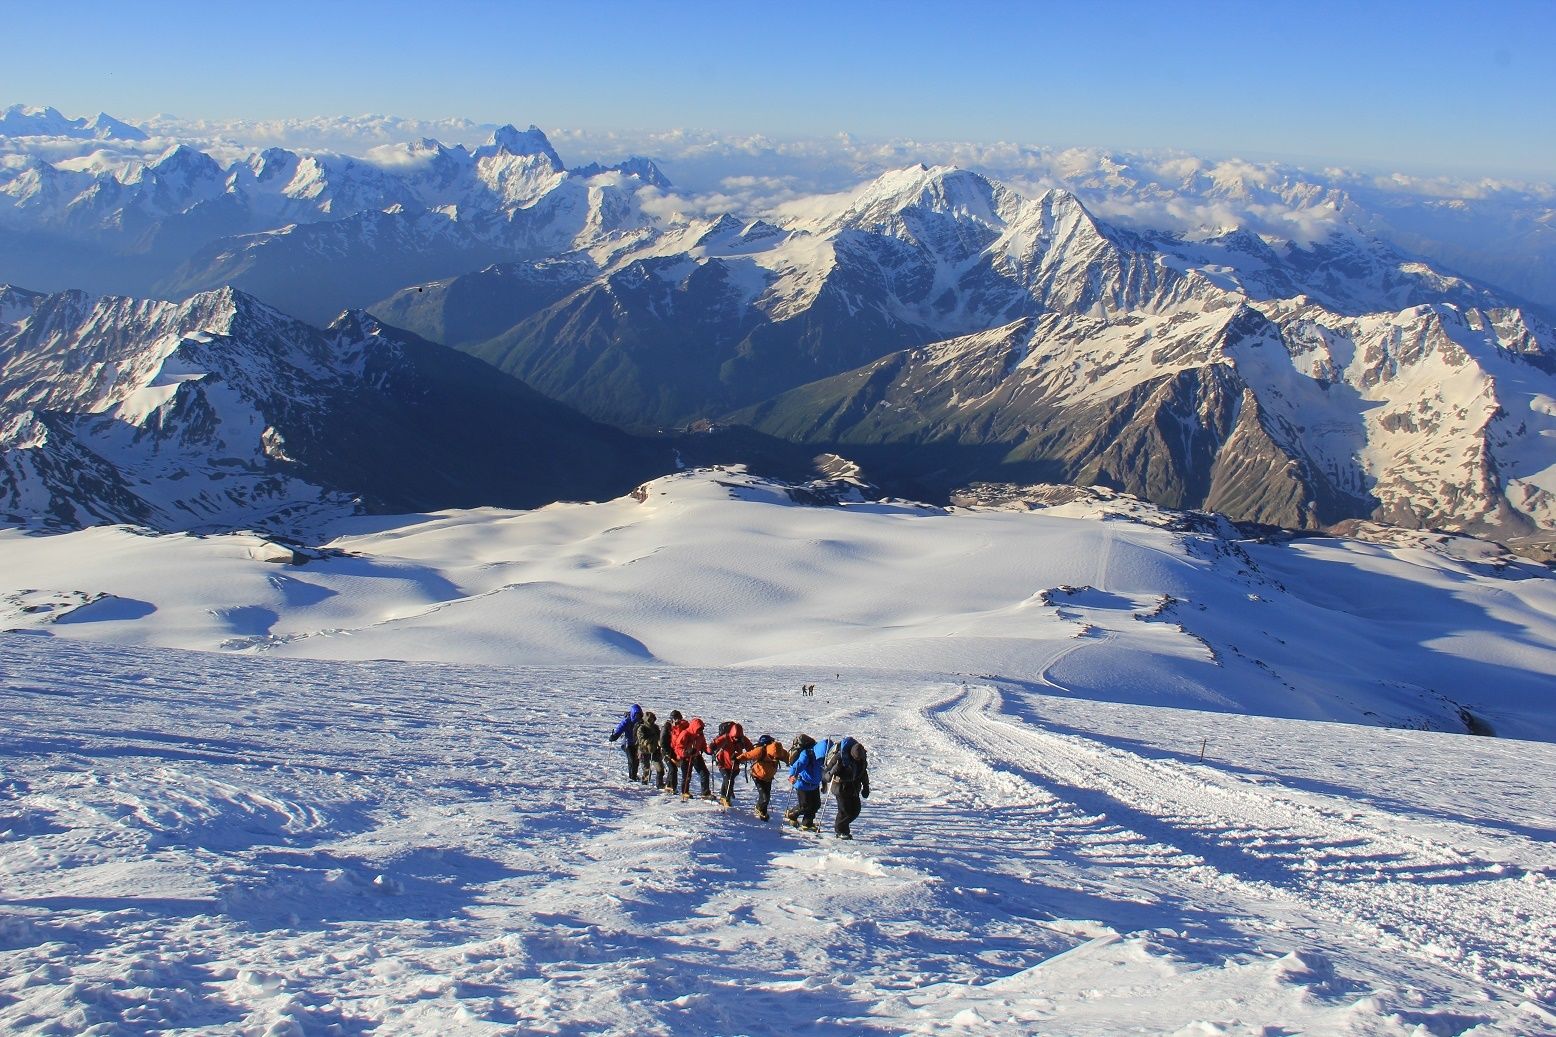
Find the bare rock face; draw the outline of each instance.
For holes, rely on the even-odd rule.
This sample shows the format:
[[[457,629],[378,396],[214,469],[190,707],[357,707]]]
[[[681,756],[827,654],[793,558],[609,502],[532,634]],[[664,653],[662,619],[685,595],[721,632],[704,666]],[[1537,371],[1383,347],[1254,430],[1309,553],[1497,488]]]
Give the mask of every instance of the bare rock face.
[[[734,416],[771,435],[859,457],[872,472],[914,476],[939,493],[975,480],[1069,482],[1112,487],[1170,507],[1210,509],[1241,520],[1297,529],[1318,529],[1348,518],[1373,518],[1396,526],[1454,529],[1502,539],[1556,529],[1556,500],[1549,485],[1556,455],[1556,381],[1547,369],[1556,337],[1543,324],[1514,310],[1463,309],[1447,304],[1360,316],[1337,314],[1306,300],[1254,302],[1206,283],[1195,297],[1158,311],[1109,316],[1051,313],[885,357],[869,366],[793,390]]]
[[[1245,518],[1293,529],[1309,529],[1321,525],[1329,515],[1344,513],[1348,501],[1337,494],[1302,462],[1290,456],[1264,427],[1259,401],[1252,389],[1244,386],[1237,420],[1216,452],[1210,483],[1202,507],[1237,518]]]

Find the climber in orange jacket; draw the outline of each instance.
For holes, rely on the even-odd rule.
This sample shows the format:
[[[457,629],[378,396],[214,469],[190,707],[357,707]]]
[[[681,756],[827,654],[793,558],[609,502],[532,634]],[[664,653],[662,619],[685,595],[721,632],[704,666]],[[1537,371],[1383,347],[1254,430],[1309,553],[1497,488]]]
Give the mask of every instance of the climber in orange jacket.
[[[750,762],[750,776],[757,789],[756,816],[765,822],[769,817],[768,811],[773,780],[779,766],[790,762],[790,755],[787,749],[770,735],[761,735],[755,746],[738,756],[738,760]]]

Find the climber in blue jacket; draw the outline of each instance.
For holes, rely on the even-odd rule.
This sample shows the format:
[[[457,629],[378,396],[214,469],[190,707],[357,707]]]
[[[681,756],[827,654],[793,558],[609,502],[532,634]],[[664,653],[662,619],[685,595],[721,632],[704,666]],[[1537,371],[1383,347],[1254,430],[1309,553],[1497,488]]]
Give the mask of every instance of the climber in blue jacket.
[[[821,806],[821,792],[823,764],[828,748],[826,739],[819,742],[801,732],[790,746],[791,762],[789,769],[790,782],[796,792],[796,803],[784,816],[791,825],[809,831],[816,831],[815,818]]]
[[[639,704],[633,704],[610,736],[610,741],[614,742],[625,737],[623,747],[627,756],[629,777],[631,781],[638,782],[638,765],[639,759],[636,746],[636,727],[643,717],[643,712]]]

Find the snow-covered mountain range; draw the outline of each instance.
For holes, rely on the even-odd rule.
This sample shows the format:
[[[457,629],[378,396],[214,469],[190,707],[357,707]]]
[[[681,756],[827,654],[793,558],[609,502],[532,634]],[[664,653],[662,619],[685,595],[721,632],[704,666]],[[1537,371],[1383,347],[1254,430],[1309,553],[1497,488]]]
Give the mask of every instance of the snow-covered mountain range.
[[[1116,161],[1069,171],[1066,187],[1018,187],[961,167],[906,165],[840,192],[792,197],[745,213],[674,189],[657,164],[642,158],[568,168],[542,131],[502,126],[475,148],[428,139],[376,146],[359,158],[270,148],[228,161],[180,143],[144,160],[8,158],[0,172],[0,275],[22,285],[122,291],[183,301],[232,288],[321,326],[353,306],[409,333],[468,352],[597,421],[645,432],[707,419],[748,423],[771,438],[864,461],[867,475],[892,489],[939,497],[971,481],[1101,483],[1174,506],[1214,508],[1240,520],[1306,528],[1365,518],[1543,544],[1556,523],[1556,337],[1543,313],[1502,290],[1425,261],[1341,190],[1274,180],[1253,170],[1183,168],[1182,191],[1327,215],[1279,237],[1266,219],[1188,231],[1099,216],[1114,201],[1163,197],[1163,177],[1143,179]],[[12,351],[48,348],[46,335],[16,333]]]
[[[396,511],[490,504],[527,508],[562,498],[617,494],[670,465],[670,452],[592,422],[461,354],[384,325],[361,311],[344,312],[324,330],[308,326],[230,288],[199,294],[182,303],[89,297],[78,291],[44,295],[0,286],[0,512],[10,521],[46,520],[53,524],[135,523],[163,529],[261,528],[309,538],[320,522],[362,509]]]
[[[857,192],[785,210],[782,224],[726,218],[694,223],[606,266],[587,261],[503,266],[398,294],[370,308],[424,334],[453,342],[605,422],[653,426],[736,412],[732,420],[822,450],[868,458],[872,477],[907,479],[936,494],[972,479],[1100,482],[1175,506],[1208,507],[1241,519],[1308,528],[1360,516],[1518,537],[1556,528],[1556,335],[1538,315],[1358,234],[1278,247],[1246,231],[1195,242],[1110,228],[1069,193],[1055,189],[1029,199],[967,170],[915,167],[882,176]]]
[[[322,323],[347,306],[368,302],[414,281],[462,273],[501,259],[550,255],[642,232],[645,220],[633,217],[633,188],[668,185],[660,171],[647,159],[568,172],[542,132],[504,126],[474,150],[426,139],[378,148],[367,160],[270,148],[228,165],[184,143],[114,168],[76,168],[34,156],[0,167],[0,279],[37,287],[181,298],[228,284],[251,291],[297,316]]]

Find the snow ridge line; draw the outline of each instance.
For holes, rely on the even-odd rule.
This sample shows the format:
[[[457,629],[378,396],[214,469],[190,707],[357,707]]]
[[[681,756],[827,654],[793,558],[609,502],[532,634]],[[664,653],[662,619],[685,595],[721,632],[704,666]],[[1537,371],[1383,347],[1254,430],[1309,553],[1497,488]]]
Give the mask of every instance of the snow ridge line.
[[[1556,913],[1556,886],[1549,881],[1553,859],[1540,870],[1390,831],[1386,813],[1348,801],[1334,805],[1295,790],[1250,785],[1213,770],[1147,758],[1088,739],[1048,732],[1007,717],[999,689],[980,684],[926,706],[923,718],[954,744],[981,757],[1013,800],[1019,796],[1011,782],[1028,783],[1027,803],[1042,804],[1043,820],[1058,826],[1054,846],[1079,839],[1078,857],[1090,861],[1122,850],[1142,882],[1219,887],[1214,899],[1286,900],[1299,912],[1325,916],[1328,931],[1359,930],[1355,964],[1377,966],[1376,952],[1439,961],[1444,967],[1500,987],[1510,996],[1550,1004],[1556,999],[1556,935],[1544,921]]]

